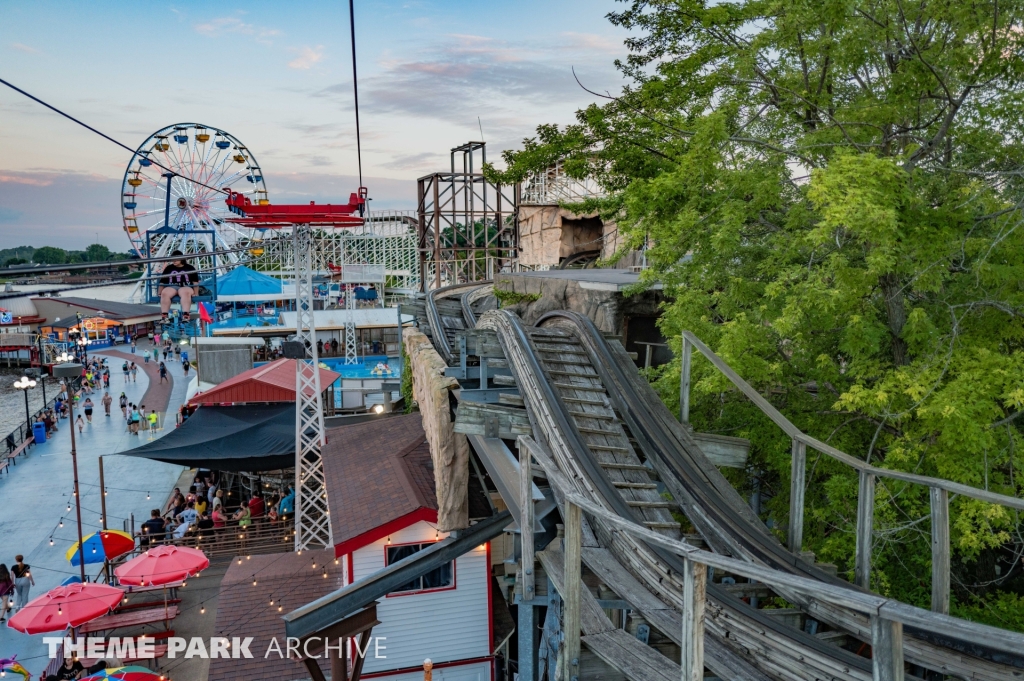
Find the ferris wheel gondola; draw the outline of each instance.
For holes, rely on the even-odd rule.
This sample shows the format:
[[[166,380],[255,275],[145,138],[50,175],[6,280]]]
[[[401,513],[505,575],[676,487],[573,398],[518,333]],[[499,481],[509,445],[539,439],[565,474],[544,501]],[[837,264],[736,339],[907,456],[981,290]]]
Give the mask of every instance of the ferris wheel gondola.
[[[213,265],[212,258],[207,263],[201,255],[217,250],[229,250],[250,243],[254,229],[227,221],[226,190],[246,196],[255,206],[269,203],[263,172],[252,153],[233,135],[217,128],[196,123],[179,123],[159,130],[148,137],[138,148],[126,168],[122,184],[122,210],[124,229],[136,253],[143,257],[162,257],[176,250],[199,256],[203,270]],[[217,258],[217,269],[229,267],[249,257],[244,250]]]

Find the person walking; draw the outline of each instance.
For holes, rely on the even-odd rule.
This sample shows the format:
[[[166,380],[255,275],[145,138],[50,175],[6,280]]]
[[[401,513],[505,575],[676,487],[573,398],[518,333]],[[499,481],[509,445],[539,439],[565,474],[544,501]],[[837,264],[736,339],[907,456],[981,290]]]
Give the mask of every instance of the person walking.
[[[133,340],[131,344],[131,352],[132,354],[136,354],[136,342]]]
[[[88,422],[91,423],[92,421],[92,415],[94,407],[94,403],[92,402],[91,398],[87,397],[83,405],[85,415]]]
[[[158,363],[159,359],[160,352],[158,347],[154,346],[152,350],[152,355],[154,363]]]
[[[105,388],[109,388],[110,382],[110,373],[109,368],[105,368],[103,374],[103,383]]]
[[[122,366],[123,378],[124,383],[127,383],[129,379],[129,365],[127,361],[125,361]]]
[[[135,363],[133,361],[130,366],[130,371],[133,384],[136,383],[138,369]]]
[[[76,419],[76,423],[81,435],[84,430],[85,422],[82,415],[80,413]]]
[[[159,383],[168,382],[167,369],[165,362],[160,362],[159,369]]]
[[[20,611],[29,601],[29,594],[31,586],[35,585],[34,580],[31,574],[29,565],[24,563],[24,557],[20,554],[15,556],[15,563],[11,570],[14,580],[15,599],[14,612]]]
[[[10,600],[9,595],[14,591],[15,587],[14,580],[5,564],[0,563],[0,622],[4,622],[8,610],[10,606]]]
[[[105,391],[100,403],[103,405],[105,412],[105,416],[109,417],[111,414],[111,409],[112,399],[109,394],[109,392]]]
[[[138,406],[132,405],[132,413],[131,411],[132,425],[131,431],[133,435],[138,435],[141,422],[141,416]]]
[[[149,424],[151,431],[156,431],[158,428],[158,416],[155,410],[151,409],[149,414],[147,418],[149,422]]]
[[[181,349],[180,345],[175,345],[174,348],[174,352],[176,361],[181,361]]]
[[[128,400],[125,393],[123,391],[119,398],[119,405],[121,409],[123,418],[127,419],[127,412]]]
[[[144,405],[140,405],[139,411],[140,413],[140,426],[141,430],[145,431],[149,431],[149,421],[146,417]]]
[[[185,377],[187,378],[188,376],[191,365],[190,364],[186,359],[182,363],[183,372]]]

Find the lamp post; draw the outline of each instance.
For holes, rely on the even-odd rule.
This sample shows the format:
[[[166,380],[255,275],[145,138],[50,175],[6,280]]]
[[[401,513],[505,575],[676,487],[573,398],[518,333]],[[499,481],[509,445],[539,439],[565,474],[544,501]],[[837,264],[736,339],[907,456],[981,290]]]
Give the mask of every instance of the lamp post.
[[[26,422],[27,429],[23,441],[28,438],[28,433],[32,431],[31,419],[28,400],[28,390],[35,387],[36,381],[25,376],[14,382],[13,387],[24,392],[25,400]]]
[[[81,351],[81,353],[83,360],[83,365],[88,365],[87,347],[91,342],[89,338],[82,332],[80,326],[80,334],[76,342]]]
[[[70,416],[69,430],[71,434],[71,454],[73,467],[74,485],[74,491],[76,507],[79,548],[80,574],[82,583],[86,583],[82,526],[79,482],[77,464],[76,442],[74,434],[74,400],[72,396],[68,401]],[[53,375],[58,378],[68,379],[68,384],[72,394],[74,389],[72,381],[81,376],[83,365],[73,362],[74,358],[66,353],[62,353],[56,360],[58,364],[53,367]]]

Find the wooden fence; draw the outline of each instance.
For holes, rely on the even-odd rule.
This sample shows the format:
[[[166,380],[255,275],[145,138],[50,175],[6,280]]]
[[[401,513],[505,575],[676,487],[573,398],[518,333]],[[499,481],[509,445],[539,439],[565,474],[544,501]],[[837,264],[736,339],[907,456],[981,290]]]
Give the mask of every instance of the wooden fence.
[[[850,609],[868,616],[871,622],[873,678],[877,681],[902,681],[905,677],[903,657],[903,626],[907,625],[1016,655],[1024,648],[1024,635],[917,608],[871,593],[784,573],[761,565],[706,551],[658,533],[609,511],[578,494],[547,451],[529,436],[520,436],[522,499],[523,518],[520,524],[523,547],[533,547],[532,498],[530,490],[532,467],[527,461],[532,457],[540,466],[548,481],[562,499],[563,519],[565,523],[564,555],[564,646],[569,678],[579,673],[581,600],[582,511],[596,518],[609,528],[627,533],[651,545],[660,546],[682,557],[686,567],[683,589],[681,665],[683,681],[699,681],[703,678],[704,596],[709,566],[771,585],[792,590],[830,604]],[[531,585],[534,568],[532,551],[523,551],[521,568],[524,574],[524,592]]]
[[[932,612],[948,614],[950,599],[950,562],[949,493],[953,493],[1013,509],[1024,510],[1024,500],[946,480],[877,467],[843,452],[804,433],[784,416],[716,354],[691,332],[684,331],[680,391],[681,419],[684,424],[689,422],[691,354],[694,347],[703,355],[766,415],[790,437],[792,442],[790,508],[788,535],[788,548],[795,553],[801,552],[803,542],[807,448],[811,448],[858,471],[859,485],[856,527],[855,583],[870,590],[874,509],[876,480],[883,478],[921,485],[929,488],[931,516],[932,582],[931,606]]]

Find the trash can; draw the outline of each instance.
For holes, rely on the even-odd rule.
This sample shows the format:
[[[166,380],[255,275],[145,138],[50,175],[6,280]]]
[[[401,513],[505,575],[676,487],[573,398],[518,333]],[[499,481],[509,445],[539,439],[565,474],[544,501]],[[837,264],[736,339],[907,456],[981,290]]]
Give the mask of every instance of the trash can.
[[[33,425],[32,431],[35,443],[44,443],[46,440],[46,423],[36,422]]]

